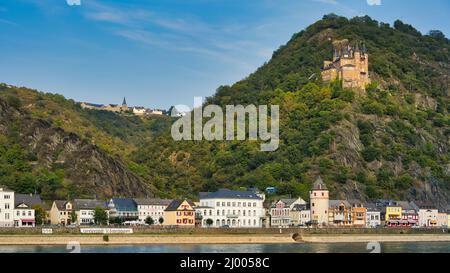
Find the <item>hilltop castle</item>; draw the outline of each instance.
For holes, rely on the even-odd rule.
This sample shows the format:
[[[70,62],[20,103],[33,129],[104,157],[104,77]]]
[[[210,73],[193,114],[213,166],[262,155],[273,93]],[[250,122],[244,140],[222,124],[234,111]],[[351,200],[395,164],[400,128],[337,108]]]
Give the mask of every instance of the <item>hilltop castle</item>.
[[[350,88],[362,90],[365,90],[366,85],[370,83],[368,67],[369,55],[364,45],[360,47],[359,43],[354,46],[350,46],[348,40],[344,39],[345,40],[334,41],[333,44],[334,52],[332,61],[324,61],[324,66],[322,72],[322,78],[325,83],[328,83],[334,80],[342,80],[342,84],[344,88]]]

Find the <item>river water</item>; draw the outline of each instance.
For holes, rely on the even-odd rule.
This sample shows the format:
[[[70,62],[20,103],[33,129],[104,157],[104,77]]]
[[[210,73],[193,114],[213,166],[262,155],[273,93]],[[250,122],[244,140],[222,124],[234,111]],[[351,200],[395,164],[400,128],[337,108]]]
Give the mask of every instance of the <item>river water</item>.
[[[450,242],[409,242],[405,243],[381,243],[377,249],[369,248],[367,244],[357,243],[303,243],[281,244],[229,244],[219,245],[207,244],[203,245],[197,244],[169,245],[98,245],[80,246],[80,253],[369,253],[378,249],[383,253],[450,253]],[[65,246],[0,246],[0,253],[69,253],[74,250],[70,250]]]

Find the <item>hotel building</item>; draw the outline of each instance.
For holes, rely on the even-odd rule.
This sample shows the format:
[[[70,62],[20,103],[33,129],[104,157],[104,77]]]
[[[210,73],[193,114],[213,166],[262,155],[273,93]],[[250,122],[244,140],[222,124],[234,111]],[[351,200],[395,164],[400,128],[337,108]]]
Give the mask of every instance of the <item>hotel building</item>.
[[[212,227],[221,227],[225,226],[234,227],[263,227],[263,220],[265,217],[265,211],[263,204],[265,196],[255,191],[247,191],[237,190],[221,189],[215,192],[201,193],[199,197],[201,207],[207,207],[213,210],[213,215],[209,215],[203,219],[204,223],[209,217],[213,222]]]

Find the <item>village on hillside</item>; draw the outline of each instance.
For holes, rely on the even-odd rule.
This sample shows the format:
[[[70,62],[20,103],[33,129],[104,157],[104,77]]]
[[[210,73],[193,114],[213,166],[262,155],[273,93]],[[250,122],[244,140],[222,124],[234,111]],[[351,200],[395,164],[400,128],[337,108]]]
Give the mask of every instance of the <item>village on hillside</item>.
[[[83,109],[97,110],[101,110],[113,112],[118,113],[131,113],[137,116],[156,115],[167,115],[167,111],[162,109],[152,109],[141,106],[136,106],[128,107],[125,96],[121,105],[117,104],[109,104],[105,105],[101,104],[97,104],[86,102],[81,102],[80,105]]]

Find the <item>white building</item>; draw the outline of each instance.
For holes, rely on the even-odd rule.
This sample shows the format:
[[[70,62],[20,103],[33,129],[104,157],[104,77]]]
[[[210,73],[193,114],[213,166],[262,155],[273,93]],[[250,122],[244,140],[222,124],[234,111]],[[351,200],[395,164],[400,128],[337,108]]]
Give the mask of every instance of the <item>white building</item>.
[[[4,186],[0,186],[0,227],[13,227],[14,225],[14,191],[11,190]]]
[[[215,211],[213,207],[205,206],[196,206],[195,209],[196,221],[197,223],[200,222],[200,226],[203,227],[213,227],[214,225],[215,214],[216,210]],[[208,225],[208,219],[211,219],[212,223],[211,225]]]
[[[75,199],[71,202],[76,213],[77,217],[77,224],[80,225],[91,225],[95,224],[95,209],[98,207],[103,208],[107,213],[107,208],[106,203],[95,199]]]
[[[143,107],[133,107],[133,114],[140,116],[145,115],[147,113],[147,109]]]
[[[42,201],[39,195],[25,194],[15,194],[14,199],[15,206],[14,213],[14,227],[35,227],[35,211],[32,206],[39,205],[42,207]]]
[[[281,199],[273,203],[270,209],[271,223],[271,227],[289,227],[293,225],[293,223],[298,221],[293,221],[293,217],[297,216],[297,212],[293,213],[293,209],[295,205],[304,205],[307,203],[300,197],[296,199]]]
[[[367,210],[366,215],[366,227],[369,228],[375,228],[381,226],[381,212],[374,203],[367,203],[363,205],[365,206]]]
[[[264,196],[254,191],[245,191],[235,190],[221,189],[215,192],[205,193],[200,194],[200,207],[207,207],[208,215],[203,215],[202,226],[206,226],[207,219],[211,219],[213,222],[212,227],[220,227],[224,226],[235,227],[250,227],[248,228],[262,227],[265,216],[265,209],[263,208]],[[209,210],[213,210],[212,215],[209,214]]]
[[[138,220],[144,224],[147,217],[152,217],[154,224],[159,224],[164,223],[164,218],[165,216],[164,211],[173,200],[169,199],[147,198],[143,199],[133,199],[137,205],[138,215]]]
[[[437,227],[438,225],[438,209],[431,207],[425,207],[421,206],[418,213],[419,217],[419,226],[422,227]]]
[[[163,112],[163,110],[157,109],[153,109],[149,112],[153,115],[161,115],[165,114]]]

